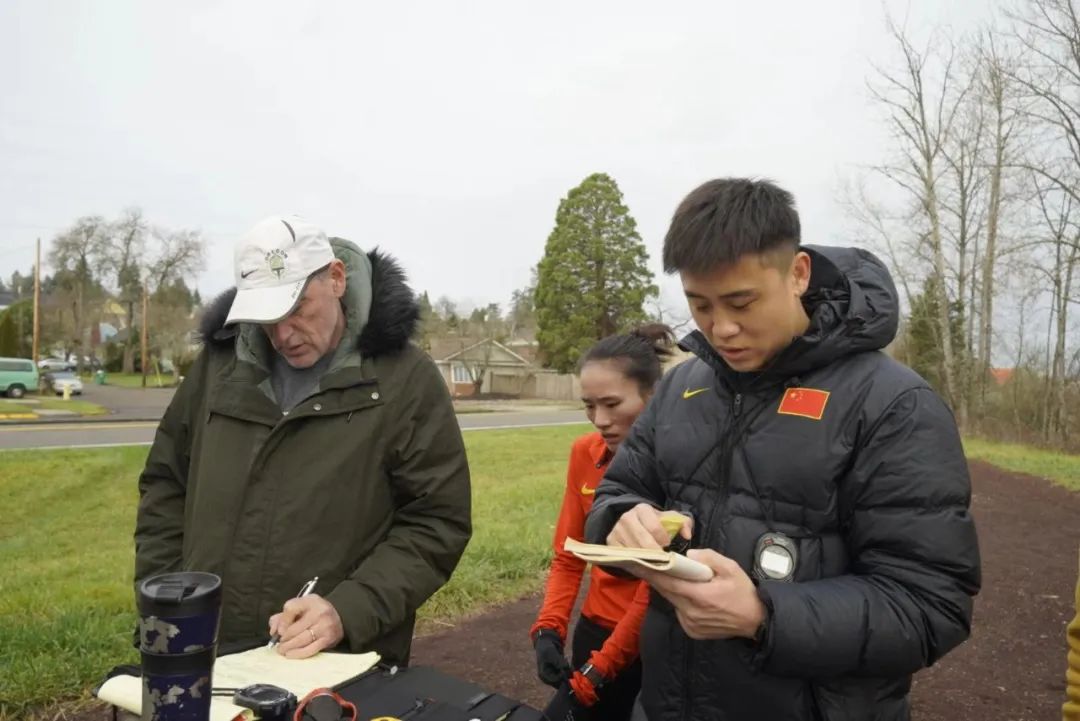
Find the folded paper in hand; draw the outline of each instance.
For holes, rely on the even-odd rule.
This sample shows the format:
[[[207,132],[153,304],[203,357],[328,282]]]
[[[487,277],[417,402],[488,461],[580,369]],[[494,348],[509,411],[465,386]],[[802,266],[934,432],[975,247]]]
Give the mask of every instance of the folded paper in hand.
[[[685,580],[696,581],[707,581],[713,578],[713,570],[706,565],[677,553],[656,549],[634,548],[583,543],[567,537],[563,548],[578,558],[599,566],[614,566],[630,572],[642,569],[657,571]]]

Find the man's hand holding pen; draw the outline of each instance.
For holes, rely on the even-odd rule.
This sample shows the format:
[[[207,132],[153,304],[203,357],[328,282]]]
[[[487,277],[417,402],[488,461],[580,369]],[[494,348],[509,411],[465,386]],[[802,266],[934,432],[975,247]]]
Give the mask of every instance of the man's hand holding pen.
[[[269,619],[269,630],[272,638],[269,646],[285,657],[298,659],[307,658],[327,649],[337,646],[345,636],[340,616],[333,605],[324,598],[312,593],[317,577],[303,587],[297,597],[286,602],[282,611]]]

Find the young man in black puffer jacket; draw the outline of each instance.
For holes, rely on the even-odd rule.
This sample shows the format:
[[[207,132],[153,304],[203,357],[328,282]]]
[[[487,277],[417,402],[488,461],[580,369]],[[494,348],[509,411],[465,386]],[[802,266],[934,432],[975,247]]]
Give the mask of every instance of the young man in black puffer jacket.
[[[682,345],[696,356],[667,374],[600,484],[586,527],[587,541],[637,547],[664,546],[669,540],[658,520],[660,510],[673,509],[687,514],[692,556],[713,568],[714,580],[699,584],[646,573],[654,594],[640,637],[644,673],[642,701],[650,721],[909,720],[912,673],[933,663],[969,636],[973,597],[980,587],[980,560],[970,506],[970,480],[951,410],[923,379],[882,352],[895,336],[899,318],[897,293],[887,270],[875,256],[859,249],[803,246],[792,195],[768,182],[721,178],[692,191],[677,210],[664,243],[664,270],[679,273],[697,327]]]

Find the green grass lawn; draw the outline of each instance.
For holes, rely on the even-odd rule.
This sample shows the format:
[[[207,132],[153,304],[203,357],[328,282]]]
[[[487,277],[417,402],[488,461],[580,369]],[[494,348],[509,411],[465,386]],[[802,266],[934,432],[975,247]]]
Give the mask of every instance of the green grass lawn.
[[[107,385],[129,388],[142,388],[142,373],[126,374],[122,373],[107,373],[106,380]],[[163,373],[159,375],[151,372],[146,378],[146,387],[150,388],[165,387],[175,386],[174,377],[171,373]],[[83,374],[83,383],[93,383],[94,379],[92,374]]]
[[[52,410],[64,410],[84,416],[103,415],[107,413],[106,409],[96,404],[73,397],[71,400],[65,401],[61,398],[48,395],[35,395],[27,398],[38,401],[37,403],[16,403],[6,400],[0,400],[0,414],[33,413],[35,409],[40,408]]]
[[[965,451],[969,458],[982,460],[1004,469],[1046,478],[1075,491],[1080,491],[1080,456],[1039,449],[1023,445],[992,442],[976,438],[967,438],[964,442]]]
[[[32,406],[27,404],[17,403],[6,400],[0,400],[0,417],[12,414],[16,415],[33,414]]]
[[[0,453],[0,496],[9,512],[0,539],[0,719],[25,718],[33,709],[61,701],[75,703],[88,698],[88,690],[112,665],[138,661],[130,643],[134,617],[132,583],[134,513],[137,496],[136,479],[147,452],[144,446],[80,451],[16,451]],[[421,623],[430,626],[434,620],[450,621],[540,587],[550,556],[550,539],[559,505],[570,444],[585,426],[560,427],[465,433],[473,477],[474,536],[453,579],[421,611]],[[15,516],[30,520],[15,523]]]

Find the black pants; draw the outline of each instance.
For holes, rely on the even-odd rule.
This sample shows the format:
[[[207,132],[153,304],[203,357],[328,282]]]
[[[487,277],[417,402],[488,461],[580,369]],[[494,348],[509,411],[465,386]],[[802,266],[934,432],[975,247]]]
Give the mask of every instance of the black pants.
[[[597,692],[598,702],[590,709],[592,719],[599,721],[629,721],[635,700],[641,688],[641,664],[639,659],[623,670],[613,679],[604,684]],[[599,650],[610,635],[611,631],[581,615],[576,624],[572,641],[572,660],[573,668],[578,669],[588,661],[592,651]]]

